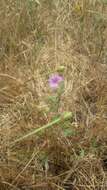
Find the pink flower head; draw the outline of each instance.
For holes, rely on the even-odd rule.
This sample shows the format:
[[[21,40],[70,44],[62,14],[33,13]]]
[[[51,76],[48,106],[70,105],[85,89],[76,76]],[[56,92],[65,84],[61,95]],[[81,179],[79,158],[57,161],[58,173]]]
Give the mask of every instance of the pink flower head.
[[[49,79],[49,86],[53,89],[57,89],[59,85],[63,80],[63,77],[57,74],[52,75]]]

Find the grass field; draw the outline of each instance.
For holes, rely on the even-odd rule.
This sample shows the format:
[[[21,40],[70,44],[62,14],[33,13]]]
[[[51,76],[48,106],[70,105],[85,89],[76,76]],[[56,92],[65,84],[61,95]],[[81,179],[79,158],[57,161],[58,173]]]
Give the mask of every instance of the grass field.
[[[0,190],[107,190],[107,0],[1,0],[0,3]],[[52,77],[56,77],[61,80],[57,84],[53,84]]]

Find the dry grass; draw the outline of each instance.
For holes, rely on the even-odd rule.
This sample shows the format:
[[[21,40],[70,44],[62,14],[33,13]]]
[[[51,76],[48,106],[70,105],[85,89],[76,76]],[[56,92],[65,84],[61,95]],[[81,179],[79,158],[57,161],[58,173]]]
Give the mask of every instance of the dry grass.
[[[0,190],[93,190],[107,190],[107,96],[107,40],[106,36],[107,28],[107,3],[103,0],[81,0],[73,1],[65,0],[61,1],[53,0],[54,1],[44,0],[33,1],[27,0],[1,0],[0,3]],[[57,124],[51,128],[39,133],[11,146],[16,139],[50,122],[53,114],[48,112],[48,107],[46,104],[46,99],[51,94],[47,81],[50,74],[59,71],[61,66],[65,66],[63,71],[65,86],[65,91],[61,98],[59,113],[68,111],[73,113],[73,118],[63,123]],[[65,137],[64,133],[66,129],[72,132]]]

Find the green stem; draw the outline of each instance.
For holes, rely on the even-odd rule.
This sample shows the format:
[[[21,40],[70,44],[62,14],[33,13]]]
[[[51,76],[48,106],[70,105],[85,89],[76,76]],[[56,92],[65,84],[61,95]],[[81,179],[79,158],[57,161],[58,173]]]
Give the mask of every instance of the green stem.
[[[62,115],[64,116],[61,116],[53,121],[37,129],[36,129],[31,132],[30,132],[27,134],[15,140],[11,145],[12,146],[17,143],[35,134],[41,131],[51,127],[56,124],[60,123],[60,122],[70,118],[72,117],[72,113],[71,112],[67,112]]]

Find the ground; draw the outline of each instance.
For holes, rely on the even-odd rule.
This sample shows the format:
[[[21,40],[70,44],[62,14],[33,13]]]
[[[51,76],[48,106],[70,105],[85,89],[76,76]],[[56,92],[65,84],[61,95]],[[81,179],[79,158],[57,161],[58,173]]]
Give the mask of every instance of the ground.
[[[107,40],[106,36],[107,28],[107,0],[71,0],[51,0],[1,0],[0,3],[0,190],[107,190],[107,95]],[[49,77],[54,74],[60,75],[63,79],[64,84],[59,103],[52,99],[55,93],[49,86]],[[53,102],[53,106],[57,106],[57,111],[50,109],[51,100]],[[64,116],[69,114],[69,118]]]

